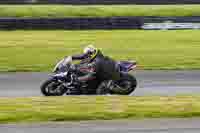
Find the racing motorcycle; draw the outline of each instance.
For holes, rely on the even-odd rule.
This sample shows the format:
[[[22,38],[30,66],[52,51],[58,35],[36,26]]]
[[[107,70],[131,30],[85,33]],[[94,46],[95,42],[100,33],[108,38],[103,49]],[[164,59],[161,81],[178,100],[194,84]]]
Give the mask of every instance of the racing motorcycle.
[[[46,96],[61,96],[65,94],[68,95],[94,95],[96,94],[96,90],[101,83],[101,81],[96,80],[98,79],[93,79],[89,81],[80,84],[77,80],[75,80],[77,76],[81,76],[85,74],[84,71],[80,71],[78,65],[79,64],[72,64],[72,59],[69,55],[69,57],[66,57],[60,61],[56,64],[53,70],[53,74],[50,76],[51,77],[44,82],[43,82],[40,88],[43,95]],[[135,69],[137,65],[135,61],[119,61],[118,63],[121,75],[121,79],[118,81],[113,81],[109,82],[109,86],[108,84],[106,89],[105,87],[104,89],[106,93],[107,93],[109,89],[109,94],[124,95],[128,95],[130,94],[136,89],[137,85],[137,81],[135,77],[131,74],[129,72]],[[84,69],[84,67],[81,68]]]

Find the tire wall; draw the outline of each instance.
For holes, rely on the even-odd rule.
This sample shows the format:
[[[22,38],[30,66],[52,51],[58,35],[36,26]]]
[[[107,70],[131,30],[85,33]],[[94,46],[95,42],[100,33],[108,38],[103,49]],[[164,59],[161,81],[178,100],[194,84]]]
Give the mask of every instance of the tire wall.
[[[161,24],[161,29],[163,24],[164,27],[172,26],[175,28],[180,28],[180,27],[184,28],[185,26],[191,28],[199,29],[200,25],[200,17],[196,16],[197,17],[118,17],[98,18],[47,18],[0,18],[0,29],[8,30],[23,29],[65,29],[74,30],[95,29],[143,29],[143,26],[150,23],[153,23],[153,25]]]
[[[0,0],[0,4],[78,4],[76,5],[83,4],[200,4],[200,1],[198,0]]]
[[[62,18],[58,19],[54,18],[45,19],[36,19],[38,18],[32,19],[34,18],[24,19],[11,18],[7,19],[5,18],[0,19],[0,29],[45,29],[71,29],[75,30],[84,29],[138,29],[140,28],[142,24],[137,18],[127,17],[119,17],[115,18]]]

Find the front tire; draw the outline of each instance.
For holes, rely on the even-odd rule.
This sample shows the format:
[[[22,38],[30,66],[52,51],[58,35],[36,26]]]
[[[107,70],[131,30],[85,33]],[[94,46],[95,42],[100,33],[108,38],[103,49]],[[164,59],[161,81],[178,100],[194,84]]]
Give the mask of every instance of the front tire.
[[[47,80],[41,85],[40,90],[41,88],[41,93],[45,96],[62,96],[66,91],[67,90],[63,87],[65,86],[63,86],[59,83],[52,79],[49,79]]]

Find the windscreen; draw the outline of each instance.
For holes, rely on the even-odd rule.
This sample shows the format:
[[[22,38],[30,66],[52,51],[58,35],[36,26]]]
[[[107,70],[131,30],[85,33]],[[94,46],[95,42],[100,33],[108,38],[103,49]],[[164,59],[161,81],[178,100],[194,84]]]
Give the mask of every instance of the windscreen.
[[[69,67],[72,61],[72,59],[69,55],[69,57],[67,57],[59,61],[56,65],[53,70],[53,72],[55,72],[64,67]]]

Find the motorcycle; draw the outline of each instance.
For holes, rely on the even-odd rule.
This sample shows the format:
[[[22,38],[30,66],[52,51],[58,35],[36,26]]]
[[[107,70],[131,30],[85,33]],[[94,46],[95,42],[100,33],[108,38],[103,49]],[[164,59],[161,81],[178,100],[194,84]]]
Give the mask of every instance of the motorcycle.
[[[61,96],[65,94],[68,95],[94,95],[96,94],[96,90],[101,83],[101,81],[96,80],[98,79],[93,79],[84,83],[80,83],[75,80],[76,76],[81,76],[85,74],[84,71],[80,71],[78,67],[77,68],[78,64],[72,64],[72,59],[69,55],[69,57],[66,57],[60,61],[56,64],[53,70],[53,73],[49,79],[42,83],[41,88],[40,86],[41,92],[44,96]],[[113,81],[109,83],[112,84],[106,87],[109,87],[104,90],[109,90],[109,94],[125,95],[129,95],[130,94],[136,89],[137,85],[137,81],[135,77],[131,74],[129,72],[135,69],[137,65],[135,61],[119,61],[118,64],[120,71],[121,75],[121,79],[118,81]]]

